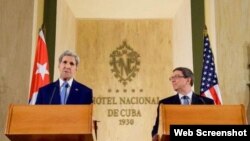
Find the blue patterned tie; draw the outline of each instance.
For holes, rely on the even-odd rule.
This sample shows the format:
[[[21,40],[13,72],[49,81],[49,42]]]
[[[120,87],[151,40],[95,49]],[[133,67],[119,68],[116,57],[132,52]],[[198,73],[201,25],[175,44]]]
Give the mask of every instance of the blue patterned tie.
[[[66,104],[67,88],[69,87],[69,84],[66,82],[64,82],[62,86],[62,90],[60,96],[61,94],[61,104]]]
[[[189,97],[188,96],[184,96],[182,97],[183,103],[183,105],[189,105]]]

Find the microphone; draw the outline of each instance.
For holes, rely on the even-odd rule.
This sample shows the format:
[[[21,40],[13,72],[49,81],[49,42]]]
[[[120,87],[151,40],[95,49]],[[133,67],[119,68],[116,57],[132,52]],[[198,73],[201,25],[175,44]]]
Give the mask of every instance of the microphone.
[[[56,90],[56,86],[55,86],[52,93],[49,103],[50,105],[51,103],[53,98]]]
[[[206,102],[204,101],[202,96],[199,97],[199,98],[202,102],[202,104],[206,104]]]
[[[95,136],[97,141],[97,128],[98,130],[97,122],[101,122],[97,120],[93,120],[94,126]]]

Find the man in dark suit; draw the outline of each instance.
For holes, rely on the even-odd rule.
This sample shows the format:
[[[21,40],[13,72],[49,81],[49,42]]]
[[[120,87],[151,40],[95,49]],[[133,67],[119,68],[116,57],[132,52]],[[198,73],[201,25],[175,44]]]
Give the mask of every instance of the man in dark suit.
[[[59,60],[59,66],[58,66],[60,73],[60,78],[56,81],[45,86],[39,89],[37,98],[36,103],[37,104],[91,104],[93,101],[92,89],[91,89],[84,85],[78,82],[73,78],[77,70],[77,66],[78,66],[80,60],[78,56],[75,54],[69,51],[65,51],[60,55]]]
[[[156,120],[151,133],[153,141],[158,141],[158,135],[159,117],[159,108],[161,104],[180,104],[184,105],[199,104],[214,104],[214,102],[212,99],[208,98],[195,94],[192,90],[193,83],[194,77],[192,72],[190,69],[182,67],[178,67],[173,70],[173,74],[169,79],[172,83],[173,89],[178,93],[174,95],[163,99],[159,101],[158,107],[157,110],[157,115]]]

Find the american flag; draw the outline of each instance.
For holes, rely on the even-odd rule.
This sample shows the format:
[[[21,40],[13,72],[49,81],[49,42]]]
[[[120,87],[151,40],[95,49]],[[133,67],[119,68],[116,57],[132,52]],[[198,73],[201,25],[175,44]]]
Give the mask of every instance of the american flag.
[[[204,39],[204,43],[203,60],[203,65],[201,81],[201,86],[200,91],[201,95],[208,97],[214,100],[214,101],[216,105],[220,105],[222,104],[222,100],[221,95],[218,84],[218,80],[216,72],[215,67],[214,59],[212,51],[210,47],[210,43],[209,39],[208,34],[205,34]]]

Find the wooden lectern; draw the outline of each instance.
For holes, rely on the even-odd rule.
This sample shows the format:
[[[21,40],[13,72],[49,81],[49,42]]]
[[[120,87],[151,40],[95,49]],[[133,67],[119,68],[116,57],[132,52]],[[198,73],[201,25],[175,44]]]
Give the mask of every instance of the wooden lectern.
[[[11,141],[93,141],[92,130],[92,105],[10,105],[9,110],[6,127],[5,134]]]
[[[244,107],[244,105],[192,105],[188,106],[180,105],[161,105],[160,110],[160,119],[159,130],[159,134],[161,138],[160,140],[163,141],[169,140],[170,130],[170,125],[240,125],[247,124],[246,113]]]

